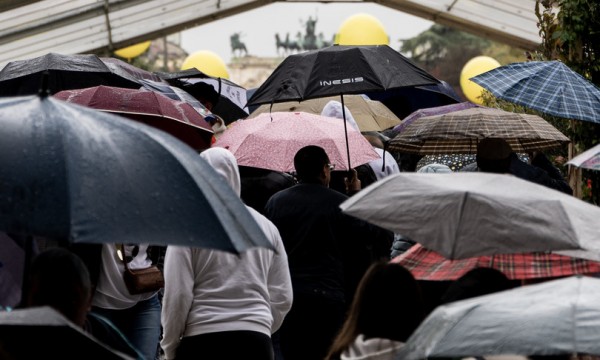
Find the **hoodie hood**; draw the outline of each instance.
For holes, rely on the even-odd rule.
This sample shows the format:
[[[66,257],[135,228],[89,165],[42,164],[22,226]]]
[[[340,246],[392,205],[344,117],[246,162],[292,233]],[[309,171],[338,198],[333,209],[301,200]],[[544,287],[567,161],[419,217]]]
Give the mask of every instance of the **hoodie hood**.
[[[223,176],[237,195],[240,196],[241,192],[241,184],[239,170],[236,159],[230,151],[224,148],[216,147],[205,150],[199,155],[212,166],[216,172]]]
[[[340,119],[343,119],[342,106],[340,102],[333,100],[327,103],[324,107],[321,114],[323,116],[332,117]],[[348,107],[344,106],[345,112],[346,122],[356,130],[360,132],[360,130]]]

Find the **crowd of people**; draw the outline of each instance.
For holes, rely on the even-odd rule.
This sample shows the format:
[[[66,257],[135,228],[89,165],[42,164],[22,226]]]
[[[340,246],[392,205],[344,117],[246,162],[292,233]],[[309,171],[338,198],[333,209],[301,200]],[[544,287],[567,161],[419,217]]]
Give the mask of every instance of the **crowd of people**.
[[[347,171],[336,171],[324,149],[315,145],[304,146],[294,155],[294,174],[238,166],[235,156],[228,149],[212,147],[199,154],[240,197],[274,249],[253,248],[239,255],[216,250],[177,246],[159,247],[146,244],[71,244],[60,240],[34,258],[28,271],[21,307],[50,306],[90,334],[116,351],[138,359],[275,359],[282,360],[393,359],[409,337],[434,307],[445,303],[507,289],[519,285],[497,270],[475,269],[456,282],[425,286],[403,267],[388,261],[409,249],[415,241],[342,213],[339,205],[368,185],[400,172],[399,159],[384,149],[385,136],[377,132],[363,134],[380,158]],[[559,170],[541,153],[529,153],[529,163],[523,162],[503,139],[490,138],[479,141],[476,162],[460,170],[510,174],[567,193],[573,192]],[[127,279],[128,273],[159,268],[162,284],[134,289]],[[429,173],[453,172],[445,164],[430,164],[414,171]],[[335,101],[324,106],[323,115],[341,117],[341,104]],[[213,125],[219,134],[228,130],[218,117]],[[359,131],[350,111],[346,108],[344,118]]]

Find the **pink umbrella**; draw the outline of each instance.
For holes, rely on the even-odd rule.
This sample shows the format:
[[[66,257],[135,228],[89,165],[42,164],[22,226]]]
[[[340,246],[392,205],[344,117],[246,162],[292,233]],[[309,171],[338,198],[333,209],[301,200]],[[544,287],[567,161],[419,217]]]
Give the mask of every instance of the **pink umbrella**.
[[[208,123],[192,106],[185,102],[173,100],[159,93],[151,91],[102,86],[88,88],[62,91],[54,95],[56,98],[106,112],[112,112],[127,118],[142,122],[169,133],[198,151],[210,147],[213,132],[211,127]]]
[[[221,136],[213,146],[228,148],[235,156],[239,165],[273,170],[283,172],[290,172],[294,170],[293,158],[297,151],[306,145],[316,145],[325,149],[332,163],[337,170],[348,170],[348,161],[343,120],[339,119],[301,112],[274,112],[261,114],[254,118],[236,122]],[[380,158],[360,132],[348,127],[348,138],[351,163],[352,168]]]

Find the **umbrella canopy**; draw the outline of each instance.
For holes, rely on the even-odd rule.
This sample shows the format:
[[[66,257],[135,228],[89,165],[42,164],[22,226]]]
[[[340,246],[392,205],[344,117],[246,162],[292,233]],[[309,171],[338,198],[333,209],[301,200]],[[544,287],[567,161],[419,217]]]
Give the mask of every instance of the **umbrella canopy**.
[[[600,355],[600,344],[596,336],[600,331],[600,308],[597,303],[600,293],[600,279],[577,276],[518,288],[493,294],[456,302],[436,308],[414,332],[399,353],[397,359],[414,360],[439,357],[454,358],[458,357],[514,354],[519,355],[534,355],[583,354]]]
[[[139,81],[141,81],[142,85],[140,89],[144,89],[157,92],[162,94],[168,97],[173,100],[183,101],[189,104],[199,113],[206,119],[214,115],[201,103],[195,98],[191,95],[185,91],[179,88],[174,86],[170,86],[168,83],[152,81],[152,80],[143,79]]]
[[[47,72],[48,76],[47,90],[52,94],[64,90],[85,88],[100,85],[106,85],[130,88],[139,88],[139,84],[129,77],[125,77],[115,73],[96,55],[65,55],[50,53],[43,56],[31,59],[9,62],[0,72],[0,96],[7,96],[37,94],[42,86],[42,75]]]
[[[564,250],[582,248],[593,252],[586,257],[597,257],[600,252],[600,245],[597,221],[600,216],[600,208],[568,195],[513,176],[479,173],[455,173],[441,174],[401,173],[379,181],[341,204],[343,212],[404,235],[452,260],[487,255]]]
[[[371,99],[380,101],[384,104],[400,118],[404,118],[415,111],[421,109],[444,106],[458,103],[462,101],[460,97],[449,84],[441,80],[439,84],[422,86],[399,88],[382,92],[370,92],[365,94]]]
[[[116,116],[51,98],[32,96],[0,99],[0,167],[2,171],[0,186],[0,229],[8,233],[28,234],[86,243],[137,243],[202,247],[238,252],[253,246],[272,246],[239,198],[214,170],[189,147],[166,133],[137,122],[124,120]]]
[[[479,140],[486,138],[501,138],[507,141],[514,152],[527,152],[557,147],[570,141],[567,137],[540,116],[515,113],[492,108],[477,107],[439,115],[423,117],[414,121],[389,142],[389,148],[401,152],[425,155],[455,153],[476,153]]]
[[[368,92],[382,91],[401,87],[438,84],[439,81],[398,52],[386,45],[364,46],[350,46],[334,45],[320,50],[305,52],[288,56],[273,72],[255,92],[249,100],[248,105],[288,101],[299,101],[314,98],[345,94],[358,94]]]
[[[344,145],[345,134],[343,120],[300,112],[276,112],[261,114],[254,118],[237,122],[221,135],[214,145],[227,148],[235,155],[239,165],[266,169],[284,172],[290,172],[294,170],[293,158],[298,150],[307,145],[317,145],[324,148],[336,170],[347,170],[348,159]],[[353,129],[348,129],[352,168],[380,158],[367,140],[357,131]]]
[[[39,307],[33,308],[16,310],[9,312],[0,312],[0,354],[2,358],[19,360],[47,358],[56,358],[73,360],[78,359],[121,359],[134,359],[126,355],[110,348],[86,333],[55,310],[49,307]]]
[[[469,79],[488,90],[496,97],[537,110],[544,113],[560,117],[600,123],[600,89],[592,83],[559,61],[532,61],[505,65]]]
[[[349,95],[344,98],[345,106],[349,109],[361,132],[378,131],[382,131],[400,123],[400,119],[384,105],[380,102],[371,100],[359,95]],[[293,101],[274,104],[271,106],[267,104],[262,105],[250,114],[249,118],[255,117],[262,113],[275,112],[305,112],[320,115],[325,105],[330,101],[340,101],[339,97],[334,97],[329,97],[306,100],[301,102]]]
[[[101,111],[114,113],[134,120],[142,122],[167,132],[181,140],[197,150],[209,148],[213,134],[212,128],[200,114],[190,105],[184,102],[173,100],[157,92],[104,86],[98,86],[84,89],[62,91],[53,96],[58,99],[96,109]]]
[[[212,77],[194,68],[185,70],[172,73],[156,73],[161,77],[173,85],[178,86],[195,96],[205,97],[216,96],[217,98],[213,105],[212,112],[222,117],[227,124],[237,120],[246,118],[249,112],[245,108],[247,100],[246,95],[246,90],[241,86],[236,84],[228,79]],[[210,87],[205,86],[210,84]]]
[[[600,273],[600,263],[592,261],[555,254],[549,253],[535,253],[503,254],[470,258],[458,260],[450,260],[433,251],[416,244],[407,251],[393,259],[392,262],[400,264],[410,271],[418,280],[437,281],[447,281],[456,280],[471,270],[480,267],[493,268],[502,272],[510,279],[517,280],[562,277],[580,274]]]
[[[394,132],[398,133],[402,132],[405,128],[416,120],[424,117],[445,114],[476,107],[480,107],[480,106],[470,102],[460,102],[462,103],[451,104],[442,106],[427,108],[419,109],[413,112],[403,119],[402,122],[394,127]]]
[[[141,85],[141,80],[148,80],[157,82],[161,82],[167,84],[158,75],[153,73],[149,71],[144,70],[119,59],[108,57],[101,57],[100,59],[113,73],[131,81],[137,83]]]
[[[600,170],[600,144],[593,147],[578,155],[566,163],[575,166],[582,168],[594,170]]]

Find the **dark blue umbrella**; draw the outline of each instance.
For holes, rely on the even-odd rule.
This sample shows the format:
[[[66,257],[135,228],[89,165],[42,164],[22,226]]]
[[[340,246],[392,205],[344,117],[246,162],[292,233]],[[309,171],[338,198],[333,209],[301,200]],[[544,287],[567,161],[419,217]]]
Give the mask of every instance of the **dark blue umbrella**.
[[[412,87],[399,88],[382,92],[370,92],[366,94],[370,99],[380,101],[390,109],[397,116],[402,119],[417,110],[454,104],[460,103],[462,101],[460,97],[448,83],[442,81],[438,84]]]
[[[532,61],[511,64],[499,67],[470,79],[491,92],[496,97],[551,115],[566,118],[600,123],[600,89],[564,64],[558,61]]]
[[[0,99],[0,223],[0,230],[11,233],[35,235],[86,243],[145,243],[159,245],[169,244],[219,249],[236,253],[253,246],[272,247],[239,198],[217,173],[189,147],[164,132],[134,121],[53,99],[33,96]]]

